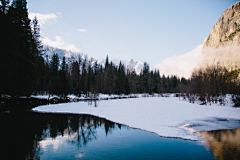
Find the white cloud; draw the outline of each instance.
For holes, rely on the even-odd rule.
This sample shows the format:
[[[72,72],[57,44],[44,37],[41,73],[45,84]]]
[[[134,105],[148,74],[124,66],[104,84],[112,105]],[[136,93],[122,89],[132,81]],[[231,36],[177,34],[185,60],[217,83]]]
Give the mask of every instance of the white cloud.
[[[57,14],[51,13],[47,14],[35,13],[31,12],[30,11],[29,16],[30,19],[34,19],[35,15],[36,16],[39,22],[40,26],[42,26],[46,24],[53,24],[57,22],[59,18],[62,18],[61,13],[62,12],[55,13]]]
[[[84,29],[77,29],[78,32],[83,33],[87,33],[88,31]]]
[[[47,138],[41,141],[40,140],[40,145],[43,150],[46,151],[47,151],[50,146],[53,150],[53,151],[57,151],[59,148],[61,146],[68,141],[73,141],[77,135],[76,133],[70,134],[69,135],[65,129],[64,134],[64,136],[58,136],[53,139],[51,138]],[[79,159],[80,158],[83,157],[83,153],[82,155],[78,154]]]
[[[220,63],[220,65],[224,66],[228,69],[234,68],[237,67],[239,68],[240,64],[240,46],[228,45],[222,45],[224,46],[220,46],[217,48],[205,47],[202,52],[202,54],[204,58],[204,60],[201,66],[199,67],[205,67],[203,66],[211,65],[215,64],[216,66],[216,63]]]
[[[191,51],[178,56],[173,56],[165,59],[161,62],[155,65],[151,66],[151,69],[159,69],[159,70],[161,74],[170,75],[176,75],[180,77],[184,77],[189,78],[191,75],[192,71],[196,68],[200,68],[205,67],[209,65],[216,65],[216,63],[220,63],[220,65],[224,66],[228,69],[235,68],[237,65],[239,69],[240,63],[240,46],[225,45],[217,48],[205,47],[203,50],[203,47],[204,43],[203,43],[198,46]],[[205,42],[206,38],[205,37],[204,42]]]
[[[151,69],[159,69],[159,70],[161,74],[170,75],[176,75],[180,77],[183,77],[181,76],[188,78],[190,77],[193,70],[195,68],[201,64],[203,60],[202,50],[203,44],[201,44],[199,45],[191,51],[178,56],[173,56],[165,59],[161,62],[151,67]]]
[[[50,40],[52,39],[46,38],[48,37],[42,38],[42,40],[43,44],[56,48],[62,49],[74,52],[80,52],[82,51],[73,44],[70,44],[64,41],[60,36],[56,36],[55,39],[55,41]]]

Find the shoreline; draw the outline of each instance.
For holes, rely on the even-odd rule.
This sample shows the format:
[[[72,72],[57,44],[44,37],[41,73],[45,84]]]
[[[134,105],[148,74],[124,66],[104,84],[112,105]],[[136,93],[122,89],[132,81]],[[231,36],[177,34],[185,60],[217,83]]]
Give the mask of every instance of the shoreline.
[[[116,123],[123,124],[130,127],[139,129],[154,133],[162,137],[170,137],[186,139],[198,141],[202,139],[188,130],[189,126],[194,126],[189,128],[197,131],[204,131],[224,129],[232,129],[240,127],[240,117],[234,112],[240,112],[240,109],[226,106],[201,106],[197,104],[192,104],[183,101],[179,101],[177,97],[165,98],[150,97],[146,99],[144,98],[137,99],[137,102],[133,99],[125,99],[117,100],[118,103],[114,103],[117,101],[102,101],[98,107],[91,107],[86,104],[77,102],[64,104],[55,105],[41,106],[31,110],[40,112],[49,113],[62,113],[87,114],[107,119]],[[153,104],[149,106],[146,102],[147,100],[151,104],[151,100],[158,101]],[[168,116],[174,116],[174,115],[178,117],[167,120]],[[183,106],[179,108],[175,108],[180,102]],[[139,104],[138,100],[144,102],[142,103],[140,102],[141,107],[137,107]],[[178,109],[171,113],[171,108]],[[232,121],[227,119],[237,120],[233,124]],[[169,107],[163,106],[167,104],[171,105]],[[208,112],[213,116],[207,116]],[[181,127],[188,124],[188,127]],[[167,114],[161,113],[163,110]],[[180,111],[181,115],[177,115]],[[200,112],[200,115],[196,114]],[[228,109],[229,113],[226,112]],[[194,111],[195,113],[190,114]],[[181,111],[182,109],[185,111]],[[160,115],[156,114],[159,113]]]

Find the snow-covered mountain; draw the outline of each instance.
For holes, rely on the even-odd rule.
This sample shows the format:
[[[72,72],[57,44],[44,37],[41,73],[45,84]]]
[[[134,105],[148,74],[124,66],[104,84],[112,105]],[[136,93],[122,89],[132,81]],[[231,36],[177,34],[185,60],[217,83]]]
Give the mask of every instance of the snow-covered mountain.
[[[44,46],[43,48],[44,52],[43,57],[46,62],[50,63],[51,60],[54,53],[58,54],[58,56],[60,60],[61,63],[62,60],[64,55],[66,59],[66,60],[68,63],[77,60],[80,54],[77,54],[77,53],[65,50],[51,47],[47,46]]]
[[[61,49],[55,48],[48,46],[44,46],[43,48],[44,52],[43,57],[46,62],[50,63],[51,60],[54,53],[57,53],[59,57],[59,61],[61,65],[63,57],[64,55],[65,57],[67,65],[68,64],[70,64],[75,61],[78,61],[79,57],[83,60],[86,58],[88,63],[90,63],[94,64],[97,60],[96,60],[93,58],[88,58],[86,57],[88,56],[81,54],[83,53],[78,53]],[[142,62],[139,60],[138,60],[134,62],[133,59],[132,59],[125,63],[124,64],[126,69],[128,69],[131,71],[135,70],[136,73],[139,74],[143,68],[143,62]],[[100,61],[98,61],[98,64],[102,65],[104,67],[106,60],[107,59],[103,59]],[[118,65],[120,61],[118,63],[116,59],[115,61],[112,62],[116,65]],[[110,61],[112,61],[111,59]]]
[[[143,68],[144,64],[144,63],[139,60],[138,60],[134,62],[133,59],[132,59],[128,61],[125,66],[127,66],[125,67],[131,71],[135,70],[136,73],[139,74]]]
[[[84,55],[81,53],[74,52],[61,49],[51,47],[47,46],[44,46],[43,48],[44,52],[43,57],[46,62],[50,63],[51,60],[54,53],[58,54],[60,65],[62,62],[63,56],[65,56],[66,62],[68,64],[70,64],[75,61],[78,61],[80,57],[83,61],[86,57],[87,58],[87,62],[92,63],[96,62],[96,60],[92,58],[89,58],[85,55]]]
[[[140,74],[141,70],[143,69],[144,63],[139,60],[138,60],[134,62],[134,60],[132,59],[128,61],[124,63],[125,62],[121,61],[122,63],[123,64],[124,64],[126,70],[129,69],[131,71],[135,70],[136,75],[137,74]],[[106,60],[107,59],[102,59],[102,60],[97,63],[101,65],[102,65],[104,68]],[[118,63],[116,60],[112,62],[116,65],[119,65],[120,60]],[[110,61],[112,61],[111,59]]]
[[[105,65],[106,59],[102,59],[102,60],[97,63],[101,65],[104,67],[105,67]]]

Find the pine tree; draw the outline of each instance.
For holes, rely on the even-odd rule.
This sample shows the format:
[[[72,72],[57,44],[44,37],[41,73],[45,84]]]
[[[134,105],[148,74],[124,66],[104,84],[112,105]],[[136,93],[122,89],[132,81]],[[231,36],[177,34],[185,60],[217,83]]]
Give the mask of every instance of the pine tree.
[[[127,73],[127,77],[130,89],[130,91],[128,92],[133,93],[137,93],[138,92],[137,89],[138,88],[137,85],[138,82],[137,82],[139,78],[140,77],[137,77],[135,70],[135,68],[131,73],[128,69]]]
[[[150,78],[149,80],[149,74],[150,70],[149,69],[149,65],[145,62],[144,61],[143,72],[143,85],[144,89],[143,90],[144,93],[148,93],[149,91],[149,82]]]
[[[57,83],[59,83],[58,79],[59,71],[58,73],[59,63],[59,59],[58,54],[54,53],[52,59],[50,63],[50,83],[49,81],[50,94],[58,94],[58,88],[56,88],[60,85]]]
[[[40,34],[40,27],[38,23],[37,17],[35,16],[32,22],[33,28],[32,32],[33,36],[34,43],[35,47],[34,46],[35,51],[35,55],[37,58],[42,57],[43,50],[43,46],[41,41],[40,38],[41,37]]]
[[[103,93],[103,67],[104,66],[100,65],[99,70],[99,81],[98,79],[99,91],[101,93]]]
[[[68,87],[67,72],[67,66],[65,58],[65,56],[63,56],[61,67],[60,71],[59,72],[59,84],[58,91],[59,89],[59,94],[63,96],[67,96],[68,92]]]
[[[93,68],[94,78],[93,82],[94,88],[93,89],[94,93],[93,91],[94,95],[94,98],[96,98],[96,94],[99,92],[98,87],[99,89],[98,85],[99,86],[98,84],[100,76],[99,77],[100,73],[99,75],[100,71],[99,73],[99,66],[97,62],[97,60],[94,64]]]
[[[172,80],[172,86],[173,90],[171,91],[176,92],[177,91],[178,81],[177,77],[175,75],[171,78]]]
[[[81,84],[80,82],[81,86],[81,91],[82,91],[84,92],[82,93],[86,95],[87,93],[87,85],[85,84],[87,84],[86,80],[87,74],[87,61],[86,57],[85,57],[82,67]]]
[[[10,94],[12,81],[13,66],[11,65],[14,65],[13,59],[14,59],[11,49],[12,49],[11,44],[11,37],[13,36],[10,29],[12,25],[8,15],[9,7],[9,1],[7,0],[1,0],[0,11],[0,22],[1,26],[0,33],[0,46],[1,50],[0,55],[1,56],[0,61],[0,96],[3,92],[4,93]],[[1,99],[1,95],[0,97]]]
[[[43,71],[44,75],[43,76],[43,83],[41,88],[42,88],[41,90],[41,94],[49,94],[50,86],[49,88],[50,83],[49,85],[50,79],[50,68],[48,63],[46,62],[44,62],[44,66]]]
[[[91,62],[88,67],[88,71],[86,77],[86,85],[87,89],[86,87],[87,93],[87,97],[89,97],[89,93],[91,90],[91,81],[92,83],[91,79],[92,71]]]
[[[160,75],[159,71],[160,70],[156,71],[156,68],[153,75],[153,82],[152,80],[153,85],[152,83],[153,87],[153,92],[156,93],[160,93]]]
[[[162,93],[166,93],[167,91],[167,81],[165,75],[163,73],[162,78],[162,82],[161,86],[162,90],[161,88],[162,92]]]
[[[148,77],[148,92],[151,96],[153,92],[153,85],[152,87],[153,83],[153,77],[154,79],[153,75],[153,71],[151,71]]]
[[[105,63],[105,69],[108,69],[109,63],[108,55],[107,55]]]
[[[70,83],[71,92],[69,93],[74,93],[76,95],[80,96],[81,93],[79,92],[81,91],[80,88],[80,74],[79,63],[76,61],[72,63],[71,73],[70,76],[71,74],[70,78],[71,82]]]
[[[119,95],[123,93],[125,93],[126,89],[125,91],[126,87],[126,81],[125,68],[123,64],[120,62],[122,61],[120,61],[117,72],[117,76],[116,83],[117,88],[116,91],[118,95],[119,93]]]
[[[31,30],[30,21],[28,17],[27,3],[26,0],[14,0],[11,6],[10,6],[8,14],[12,24],[10,28],[12,37],[10,35],[11,41],[11,46],[12,60],[14,64],[13,65],[12,73],[11,89],[12,87],[11,94],[14,95],[27,95],[31,94],[33,87],[35,84],[35,78],[36,68],[34,51],[33,38]]]
[[[39,91],[43,92],[44,76],[47,76],[44,74],[46,74],[44,70],[45,63],[43,57],[42,57],[44,49],[43,51],[42,47],[43,49],[42,43],[40,39],[40,27],[38,23],[38,21],[36,17],[35,16],[32,22],[32,27],[33,43],[32,41],[33,47],[33,52],[34,52],[36,68],[35,77],[36,84],[34,88],[35,92]]]

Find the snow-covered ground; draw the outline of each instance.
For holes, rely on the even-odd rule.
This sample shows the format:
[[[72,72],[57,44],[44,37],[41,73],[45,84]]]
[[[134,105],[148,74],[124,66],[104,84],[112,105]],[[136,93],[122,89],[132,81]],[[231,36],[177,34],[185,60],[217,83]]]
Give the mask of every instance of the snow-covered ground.
[[[229,102],[226,106],[212,105],[202,105],[190,103],[186,101],[181,101],[176,97],[171,96],[169,97],[151,97],[143,98],[121,99],[104,101],[98,101],[98,107],[90,106],[84,102],[79,102],[51,105],[41,106],[33,109],[34,111],[43,112],[87,114],[89,114],[105,118],[114,122],[124,124],[130,127],[137,128],[155,133],[164,137],[175,137],[193,140],[202,140],[202,138],[193,133],[196,131],[203,131],[223,129],[231,129],[240,127],[240,108],[233,108]]]
[[[136,94],[122,95],[110,94],[112,95],[104,94],[99,93],[100,94],[97,94],[95,98],[94,97],[93,93],[92,95],[91,93],[89,97],[85,96],[87,95],[82,94],[81,97],[79,97],[75,95],[71,94],[73,95],[67,95],[66,98],[67,98],[71,101],[85,100],[94,99],[103,100],[104,99],[117,99],[126,98],[130,98],[147,97],[145,96],[149,97],[151,95],[147,94]],[[60,97],[56,95],[31,95],[30,98],[45,99],[50,99],[55,98],[60,99],[64,97]],[[158,94],[154,95],[152,96],[161,96]],[[25,97],[23,98],[27,98],[29,97]]]

